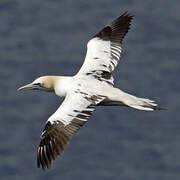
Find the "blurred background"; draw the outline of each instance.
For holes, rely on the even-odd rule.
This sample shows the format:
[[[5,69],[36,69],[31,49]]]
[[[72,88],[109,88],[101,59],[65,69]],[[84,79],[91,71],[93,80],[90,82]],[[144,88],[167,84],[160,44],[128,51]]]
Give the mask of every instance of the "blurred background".
[[[78,0],[33,0],[29,1],[17,0],[0,0],[0,7],[0,180],[40,180],[55,179],[70,180],[78,179],[119,180],[179,180],[180,174],[180,123],[179,114],[180,65],[179,61],[180,53],[180,21],[179,0],[145,0],[113,0],[94,0],[90,1]],[[30,92],[17,92],[17,88],[30,82],[39,76],[46,75],[74,75],[82,65],[86,52],[86,42],[102,28],[127,10],[134,16],[130,31],[124,39],[123,50],[120,62],[114,74],[116,86],[125,91],[141,97],[145,97],[155,100],[159,105],[168,109],[167,111],[145,112],[123,107],[98,107],[93,115],[85,125],[73,138],[70,144],[59,158],[53,164],[51,170],[44,172],[36,167],[37,148],[39,144],[39,138],[46,121],[51,114],[58,108],[62,100],[51,93],[40,92],[36,91]]]

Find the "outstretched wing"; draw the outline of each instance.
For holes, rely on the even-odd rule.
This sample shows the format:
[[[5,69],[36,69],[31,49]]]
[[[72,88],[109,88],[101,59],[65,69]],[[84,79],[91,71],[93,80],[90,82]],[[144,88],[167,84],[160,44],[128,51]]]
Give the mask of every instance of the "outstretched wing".
[[[113,84],[113,79],[111,74],[118,63],[120,56],[122,48],[122,41],[124,37],[128,31],[130,27],[130,23],[132,19],[132,16],[126,12],[125,13],[104,28],[89,41],[87,45],[87,52],[86,57],[84,63],[81,68],[77,75],[83,75],[90,76],[97,79],[101,81],[103,80],[109,83]]]
[[[39,168],[41,165],[44,171],[46,168],[50,168],[51,162],[51,161],[56,159],[57,155],[60,155],[67,145],[71,139],[74,133],[78,131],[81,126],[87,121],[87,119],[92,113],[96,105],[97,104],[103,100],[104,98],[97,95],[90,95],[86,93],[78,91],[76,91],[69,94],[67,94],[66,98],[62,104],[57,110],[48,120],[46,123],[45,127],[40,138],[40,144],[38,148],[37,163]]]

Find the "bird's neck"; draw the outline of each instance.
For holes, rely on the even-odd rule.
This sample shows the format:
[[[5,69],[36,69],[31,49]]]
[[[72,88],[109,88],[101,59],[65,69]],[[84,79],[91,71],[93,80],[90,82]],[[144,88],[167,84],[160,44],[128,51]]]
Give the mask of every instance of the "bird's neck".
[[[72,77],[64,76],[56,76],[54,86],[54,91],[56,95],[61,97],[65,97],[68,91],[69,90],[70,90],[72,83],[73,82]]]

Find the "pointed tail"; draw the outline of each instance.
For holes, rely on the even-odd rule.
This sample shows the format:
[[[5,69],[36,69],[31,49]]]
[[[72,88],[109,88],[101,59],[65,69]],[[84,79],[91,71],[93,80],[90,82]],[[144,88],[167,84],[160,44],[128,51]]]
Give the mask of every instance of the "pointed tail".
[[[133,102],[137,102],[136,103],[130,104],[128,106],[136,109],[148,111],[161,110],[165,110],[165,108],[160,107],[152,100],[144,98],[137,98],[137,100]]]
[[[140,110],[148,111],[161,110],[167,110],[164,108],[160,107],[152,100],[144,98],[139,98],[137,97],[126,93],[126,94],[123,99],[124,100],[114,100],[106,99],[98,104],[100,106],[125,106],[133,108]]]

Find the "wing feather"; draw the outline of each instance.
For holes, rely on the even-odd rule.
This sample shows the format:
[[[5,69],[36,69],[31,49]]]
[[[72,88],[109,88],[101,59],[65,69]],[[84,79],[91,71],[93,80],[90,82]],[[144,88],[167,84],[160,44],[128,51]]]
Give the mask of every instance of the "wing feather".
[[[47,122],[40,138],[40,144],[38,148],[37,161],[37,163],[38,167],[42,167],[43,170],[47,169],[45,168],[50,168],[51,162],[51,161],[56,159],[58,155],[60,155],[69,143],[74,133],[78,131],[84,124],[92,113],[96,105],[104,99],[105,98],[97,95],[89,95],[86,93],[76,91],[76,92],[69,93],[62,104],[53,115],[49,118]]]
[[[96,79],[100,81],[104,81],[113,85],[113,80],[112,73],[117,65],[119,60],[122,48],[122,42],[124,37],[128,31],[129,30],[131,21],[133,17],[129,14],[126,11],[125,13],[104,28],[98,33],[88,42],[87,47],[87,52],[85,60],[79,72],[78,73],[79,76],[89,76]],[[108,74],[109,74],[108,77],[103,77],[103,73]]]

